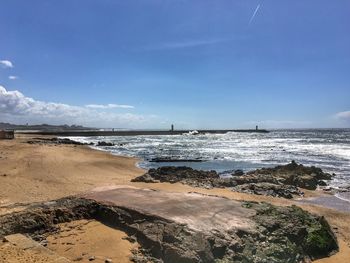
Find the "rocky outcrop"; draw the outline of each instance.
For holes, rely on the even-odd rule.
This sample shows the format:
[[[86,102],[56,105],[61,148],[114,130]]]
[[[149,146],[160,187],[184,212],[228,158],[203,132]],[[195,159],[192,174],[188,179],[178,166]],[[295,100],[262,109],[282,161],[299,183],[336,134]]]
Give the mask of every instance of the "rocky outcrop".
[[[217,197],[206,197],[210,199],[214,198],[221,208],[220,202],[224,202],[224,208],[230,202],[235,202],[240,205],[247,217],[245,221],[254,222],[246,229],[232,227],[225,230],[213,228],[204,231],[162,216],[157,211],[151,212],[133,207],[121,206],[105,203],[100,203],[90,199],[74,198],[66,198],[46,203],[33,205],[22,211],[0,216],[0,236],[16,233],[27,233],[37,240],[43,240],[52,231],[57,231],[55,224],[85,218],[93,218],[124,231],[141,245],[141,249],[134,254],[134,262],[162,262],[166,263],[183,262],[189,263],[200,262],[254,262],[282,262],[309,262],[313,259],[324,257],[338,250],[337,241],[327,222],[324,218],[309,213],[295,206],[289,207],[277,207],[266,203],[244,202],[239,202]],[[176,205],[176,199],[161,205]],[[193,205],[190,201],[188,205]],[[191,211],[191,207],[187,210]]]
[[[212,187],[215,180],[221,177],[214,171],[209,171],[195,170],[189,167],[182,166],[178,167],[172,166],[165,166],[155,169],[151,169],[143,176],[138,177],[132,180],[135,182],[144,181],[143,177],[150,179],[151,177],[154,182],[171,182],[169,183],[183,182],[190,185],[206,184]]]
[[[257,203],[247,203],[246,206],[256,209],[257,213],[254,217],[258,226],[264,234],[266,230],[267,236],[263,237],[268,245],[258,244],[256,253],[258,260],[252,262],[304,262],[310,259],[313,260],[328,255],[328,251],[333,251],[338,249],[336,238],[325,218],[310,214],[296,206],[286,207],[278,207],[265,203],[255,204]],[[308,255],[309,259],[298,259],[299,253]]]
[[[148,161],[150,162],[154,162],[158,163],[165,162],[203,162],[203,160],[199,159],[190,159],[176,158],[172,158],[168,157],[162,158],[156,157],[158,158],[154,158]]]
[[[76,141],[66,138],[58,138],[54,137],[56,138],[33,138],[32,140],[28,140],[27,143],[32,144],[57,144],[76,145],[92,145],[92,143],[88,144],[89,143],[84,143]]]
[[[263,195],[277,197],[281,197],[289,199],[292,199],[296,194],[296,196],[301,195],[301,194],[300,190],[296,187],[291,185],[285,185],[269,183],[264,182],[262,183],[249,183],[238,185],[232,188],[233,191],[235,191],[239,192],[259,195]]]
[[[80,145],[94,145],[94,143],[85,143],[76,141],[66,138],[59,138],[56,137],[52,138],[33,138],[32,140],[28,140],[27,143],[32,144],[61,144]],[[115,146],[115,144],[110,142],[100,141],[98,141],[96,145],[97,146]]]
[[[297,164],[294,160],[292,162],[286,165],[278,166],[271,168],[266,168],[258,169],[254,171],[248,172],[244,178],[248,181],[256,183],[257,182],[264,182],[279,183],[287,185],[293,185],[302,188],[311,190],[315,190],[318,185],[325,186],[326,184],[323,180],[331,180],[333,175],[324,172],[319,168],[313,167],[315,166],[308,167],[301,164]]]
[[[110,142],[101,141],[97,141],[99,142],[95,145],[98,146],[115,146],[115,144]]]
[[[52,231],[56,230],[54,225],[60,223],[86,218],[87,219],[92,217],[96,211],[97,207],[96,203],[89,200],[72,198],[65,198],[55,201],[43,203],[38,203],[31,205],[26,209],[22,211],[0,216],[0,238],[6,235],[17,233],[31,233],[34,237],[48,231]]]
[[[240,170],[234,171],[231,178],[221,178],[219,174],[214,171],[207,171],[195,170],[189,167],[175,167],[167,166],[156,169],[151,169],[145,174],[132,180],[134,182],[145,182],[149,183],[164,182],[174,183],[179,182],[196,187],[211,188],[216,187],[221,188],[228,187],[235,191],[263,195],[267,195],[287,198],[291,198],[295,195],[301,195],[303,194],[297,187],[306,189],[315,190],[318,185],[326,185],[325,180],[330,180],[332,175],[323,172],[320,168],[303,166],[292,161],[291,163],[283,166],[278,166],[274,168],[264,168],[249,172],[245,174]]]

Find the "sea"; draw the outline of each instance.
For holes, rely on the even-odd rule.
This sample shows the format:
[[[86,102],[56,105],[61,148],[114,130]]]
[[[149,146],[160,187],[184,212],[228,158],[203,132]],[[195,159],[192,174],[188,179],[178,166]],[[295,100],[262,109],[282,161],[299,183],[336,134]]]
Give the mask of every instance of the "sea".
[[[246,171],[264,167],[272,167],[277,165],[286,164],[293,160],[304,165],[319,167],[326,172],[335,174],[334,178],[329,185],[334,188],[345,189],[350,187],[350,129],[284,129],[282,130],[272,130],[268,133],[249,133],[231,132],[224,134],[196,134],[192,132],[179,135],[105,136],[83,137],[67,137],[73,140],[82,142],[95,144],[99,141],[112,142],[116,146],[103,147],[93,146],[91,147],[118,155],[136,157],[140,159],[139,166],[146,169],[169,165],[178,166],[188,166],[195,169],[208,170],[215,170],[223,175],[228,174],[232,171],[239,169]],[[153,158],[190,159],[203,160],[200,162],[151,162]],[[343,199],[350,200],[350,193],[344,193],[339,196]]]

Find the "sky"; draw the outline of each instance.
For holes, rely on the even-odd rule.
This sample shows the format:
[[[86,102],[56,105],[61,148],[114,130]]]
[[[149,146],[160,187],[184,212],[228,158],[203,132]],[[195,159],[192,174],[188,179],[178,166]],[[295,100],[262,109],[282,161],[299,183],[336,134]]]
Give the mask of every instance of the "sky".
[[[350,127],[350,0],[309,0],[305,1],[285,0],[64,0],[57,1],[49,0],[0,0],[0,122],[40,124],[78,124],[93,127],[167,129],[173,123],[176,128],[188,129],[235,128],[253,128],[257,125],[262,128],[303,128]]]

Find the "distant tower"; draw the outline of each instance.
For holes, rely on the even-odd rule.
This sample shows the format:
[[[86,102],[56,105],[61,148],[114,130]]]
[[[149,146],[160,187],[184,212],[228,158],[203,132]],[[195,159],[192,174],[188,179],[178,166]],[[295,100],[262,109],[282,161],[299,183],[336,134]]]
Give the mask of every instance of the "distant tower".
[[[256,125],[256,130],[258,130],[258,125]]]
[[[174,131],[174,125],[172,123],[171,127],[171,131]]]

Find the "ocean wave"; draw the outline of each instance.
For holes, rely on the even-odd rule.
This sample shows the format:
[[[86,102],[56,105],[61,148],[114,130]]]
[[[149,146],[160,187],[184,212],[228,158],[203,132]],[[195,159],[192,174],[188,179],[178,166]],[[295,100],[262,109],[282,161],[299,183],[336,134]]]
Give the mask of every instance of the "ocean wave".
[[[72,137],[68,138],[81,142],[97,144],[98,140],[117,144],[113,147],[100,147],[94,146],[94,148],[105,150],[117,155],[134,156],[144,160],[142,165],[149,168],[155,165],[146,161],[158,157],[178,157],[192,159],[198,158],[207,161],[200,164],[195,164],[195,168],[210,169],[210,165],[217,170],[236,168],[247,170],[267,166],[267,167],[286,163],[294,160],[300,163],[317,166],[329,172],[338,174],[332,182],[336,185],[345,185],[350,183],[350,130],[281,130],[271,132],[266,134],[252,133],[203,134],[192,135],[138,136],[120,136]]]

